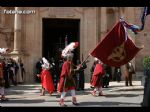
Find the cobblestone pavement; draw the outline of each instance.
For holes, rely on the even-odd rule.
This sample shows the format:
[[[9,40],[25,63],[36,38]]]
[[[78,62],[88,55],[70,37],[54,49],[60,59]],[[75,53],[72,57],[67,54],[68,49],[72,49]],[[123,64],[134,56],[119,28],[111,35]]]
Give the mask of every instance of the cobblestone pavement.
[[[120,83],[116,82],[110,82],[110,84],[109,88],[103,88],[103,90],[104,96],[95,97],[90,94],[91,90],[90,86],[87,82],[85,85],[85,90],[83,91],[76,91],[77,97],[77,99],[79,103],[78,107],[122,107],[139,107],[141,102],[142,102],[143,96],[143,86],[141,86],[141,81],[133,81],[133,86],[130,86],[126,87],[123,80]],[[49,107],[53,106],[55,107],[59,106],[58,104],[60,96],[56,93],[54,93],[51,97],[48,93],[44,96],[40,96],[41,89],[41,85],[39,84],[27,84],[23,85],[13,86],[8,89],[5,90],[6,94],[6,95],[9,99],[9,101],[7,102],[1,102],[0,106],[9,107],[7,106],[16,107]],[[70,93],[68,93],[66,98],[65,101],[65,102],[68,106],[69,107],[74,107],[74,105],[72,105]]]

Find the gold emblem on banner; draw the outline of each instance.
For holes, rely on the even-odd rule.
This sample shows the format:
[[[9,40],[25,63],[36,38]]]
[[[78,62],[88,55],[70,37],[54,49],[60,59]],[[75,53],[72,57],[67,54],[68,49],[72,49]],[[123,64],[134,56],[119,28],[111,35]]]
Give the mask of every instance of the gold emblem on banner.
[[[108,56],[107,60],[113,59],[111,60],[118,62],[123,60],[124,58],[125,60],[126,54],[124,46],[126,44],[124,42],[119,46],[117,46],[117,47],[113,49],[112,53]]]

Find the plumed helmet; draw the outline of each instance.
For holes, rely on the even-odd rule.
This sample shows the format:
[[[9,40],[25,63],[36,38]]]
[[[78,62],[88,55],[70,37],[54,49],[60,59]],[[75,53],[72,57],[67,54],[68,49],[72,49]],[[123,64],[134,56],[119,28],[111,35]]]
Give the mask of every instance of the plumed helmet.
[[[98,61],[99,59],[98,58],[94,58],[94,61]]]
[[[10,50],[8,48],[0,48],[0,54],[5,54]]]
[[[66,57],[67,57],[67,60],[72,60],[74,55],[72,54],[74,53],[68,53]]]
[[[103,62],[97,58],[94,58],[94,61],[99,63],[102,64],[103,64]]]
[[[42,67],[42,68],[47,69],[51,68],[50,67],[50,65],[48,61],[44,56],[42,59],[43,62]]]

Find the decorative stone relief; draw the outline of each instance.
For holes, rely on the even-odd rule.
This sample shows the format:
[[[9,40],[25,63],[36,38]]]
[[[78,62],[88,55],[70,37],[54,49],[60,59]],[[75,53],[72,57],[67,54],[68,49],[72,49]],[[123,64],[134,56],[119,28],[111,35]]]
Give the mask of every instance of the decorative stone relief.
[[[66,7],[62,7],[58,8],[56,7],[52,7],[54,8],[49,8],[49,15],[53,16],[51,17],[56,17],[56,15],[62,16],[62,17],[66,16],[67,17],[71,17],[75,16],[74,8]]]
[[[2,28],[0,31],[1,34],[5,35],[5,40],[8,47],[10,47],[12,42],[13,42],[14,38],[13,37],[13,33],[11,29],[6,28]]]
[[[14,41],[13,35],[14,34],[10,32],[6,34],[6,36],[5,40],[8,47],[10,47],[12,42]]]
[[[53,17],[51,18],[55,17],[54,18],[56,17],[54,10],[54,8],[50,7],[52,8],[48,8],[48,11],[49,17]]]

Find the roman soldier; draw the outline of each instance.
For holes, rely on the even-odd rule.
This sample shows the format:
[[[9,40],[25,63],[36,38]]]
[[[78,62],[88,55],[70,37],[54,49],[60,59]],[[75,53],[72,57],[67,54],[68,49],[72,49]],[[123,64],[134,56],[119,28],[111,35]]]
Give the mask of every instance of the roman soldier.
[[[62,69],[60,77],[60,80],[58,88],[58,92],[61,93],[61,96],[59,104],[61,106],[68,106],[64,104],[64,100],[65,96],[68,91],[71,91],[72,98],[72,102],[74,105],[78,105],[75,94],[75,86],[76,88],[74,77],[73,79],[73,75],[75,75],[75,74],[80,68],[78,65],[77,69],[74,69],[74,66],[72,62],[73,56],[73,54],[69,54],[67,55],[67,59],[63,64]]]
[[[92,90],[92,95],[95,96],[96,96],[96,92],[98,91],[99,92],[98,96],[102,96],[103,95],[102,90],[102,80],[105,73],[105,72],[102,62],[96,58],[97,62],[96,60],[96,65],[94,71],[91,82],[91,84],[94,88],[93,92]]]
[[[41,77],[42,89],[41,97],[42,96],[46,95],[45,94],[45,90],[47,90],[50,94],[51,95],[54,91],[55,90],[52,78],[52,76],[49,70],[50,68],[49,62],[43,57],[42,59],[44,64],[42,64],[42,71],[40,75],[37,76],[40,77]]]

